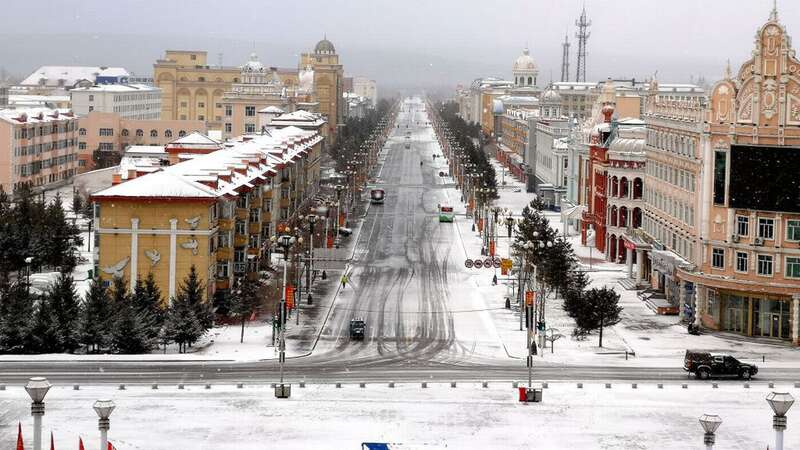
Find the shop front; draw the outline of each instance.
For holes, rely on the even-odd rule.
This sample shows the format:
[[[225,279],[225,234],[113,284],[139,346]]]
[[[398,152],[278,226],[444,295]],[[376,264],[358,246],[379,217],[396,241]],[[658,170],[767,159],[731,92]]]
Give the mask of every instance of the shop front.
[[[680,293],[678,281],[675,276],[677,265],[684,261],[670,252],[653,248],[648,254],[650,260],[651,274],[651,287],[656,290],[661,292],[671,304],[678,305],[679,293]]]
[[[708,314],[711,320],[706,322],[713,324],[715,329],[756,337],[761,337],[788,340],[792,340],[792,301],[791,297],[770,296],[759,294],[714,290],[709,293],[715,300],[709,304]]]

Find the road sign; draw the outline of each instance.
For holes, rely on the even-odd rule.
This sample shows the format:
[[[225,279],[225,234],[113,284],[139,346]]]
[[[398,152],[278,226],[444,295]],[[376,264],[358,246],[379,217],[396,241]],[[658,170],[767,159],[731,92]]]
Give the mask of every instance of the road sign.
[[[493,260],[490,258],[486,258],[484,261],[484,267],[489,268],[489,269],[493,268]]]
[[[474,264],[472,259],[466,259],[465,261],[465,265],[468,269],[472,268]]]
[[[533,305],[535,302],[535,292],[533,291],[526,291],[525,293],[525,297],[526,305]]]
[[[474,267],[478,269],[482,268],[483,266],[483,261],[479,259],[476,259],[474,262]]]
[[[501,267],[507,269],[505,270],[510,270],[512,267],[513,263],[512,259],[508,258],[505,258],[501,259]]]
[[[493,262],[494,267],[497,268],[501,268],[502,266],[502,262],[501,258],[497,257],[494,257]]]

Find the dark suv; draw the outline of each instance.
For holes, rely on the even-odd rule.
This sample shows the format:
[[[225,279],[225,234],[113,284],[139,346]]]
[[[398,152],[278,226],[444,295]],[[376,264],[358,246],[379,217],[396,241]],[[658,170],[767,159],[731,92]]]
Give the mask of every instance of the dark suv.
[[[749,379],[758,373],[758,368],[754,365],[741,362],[732,356],[720,354],[714,354],[707,352],[687,350],[685,355],[684,366],[684,370],[690,373],[694,373],[697,379],[707,379],[711,377],[731,377],[735,376],[739,378]]]

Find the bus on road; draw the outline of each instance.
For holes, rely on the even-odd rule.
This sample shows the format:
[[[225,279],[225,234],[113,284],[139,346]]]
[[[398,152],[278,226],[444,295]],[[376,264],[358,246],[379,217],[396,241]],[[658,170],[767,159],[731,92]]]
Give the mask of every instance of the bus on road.
[[[455,215],[453,211],[453,207],[444,205],[439,205],[439,222],[453,222]]]

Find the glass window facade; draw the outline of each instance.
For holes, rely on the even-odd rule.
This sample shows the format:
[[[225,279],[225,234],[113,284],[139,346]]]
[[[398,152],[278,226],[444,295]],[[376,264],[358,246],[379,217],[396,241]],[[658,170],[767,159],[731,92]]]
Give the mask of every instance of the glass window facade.
[[[791,339],[791,318],[790,314],[791,304],[791,299],[770,298],[750,296],[743,294],[736,294],[720,293],[719,297],[722,303],[722,320],[721,329],[727,331],[743,334],[750,336],[772,338],[787,340]]]

